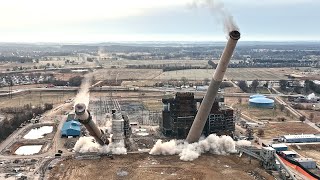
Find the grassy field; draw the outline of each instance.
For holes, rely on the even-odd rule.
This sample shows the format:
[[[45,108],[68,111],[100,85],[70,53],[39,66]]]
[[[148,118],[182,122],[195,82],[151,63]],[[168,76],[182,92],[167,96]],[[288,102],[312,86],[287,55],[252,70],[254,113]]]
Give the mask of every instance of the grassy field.
[[[147,101],[143,101],[143,103],[147,110],[148,109],[150,111],[161,111],[163,108],[163,102],[162,104],[161,100],[153,99],[152,101],[151,99]]]
[[[317,130],[314,129],[308,125],[304,123],[300,122],[284,122],[280,123],[272,123],[266,124],[265,130],[264,131],[265,133],[264,138],[271,138],[278,137],[279,135],[298,134],[312,134],[317,133]]]
[[[35,88],[40,88],[41,86],[41,88],[46,86],[48,84],[31,84],[29,85],[18,85],[12,86],[12,90],[24,89]],[[0,90],[4,90],[9,91],[9,87],[0,87]]]
[[[159,69],[122,69],[118,68],[120,69],[100,69],[94,72],[94,77],[95,75],[96,80],[117,79],[117,80],[128,79],[136,80],[143,79],[152,79],[161,74],[163,70]]]
[[[306,116],[306,117],[310,119],[310,121],[314,122],[315,123],[320,123],[320,111],[308,110],[299,110],[299,112]],[[313,119],[310,118],[310,114],[313,114]]]
[[[258,120],[265,120],[278,121],[277,117],[285,117],[287,121],[300,121],[297,119],[292,117],[288,117],[288,116],[285,111],[281,111],[278,104],[277,105],[278,108],[274,109],[265,109],[261,108],[251,107],[248,105],[248,98],[242,98],[241,103],[240,105],[239,102],[239,98],[233,97],[226,97],[225,100],[226,104],[231,106],[237,109],[240,109],[242,113],[248,116],[253,119]]]
[[[126,67],[126,65],[170,65],[175,66],[173,65],[182,66],[184,65],[189,66],[199,66],[204,67],[208,65],[208,60],[101,60],[101,63],[106,67],[116,66],[121,67]],[[214,61],[217,62],[218,60]]]
[[[59,92],[32,92],[32,93],[21,95],[17,95],[12,97],[12,99],[11,99],[7,97],[0,97],[0,106],[1,108],[8,107],[16,107],[23,106],[29,104],[34,105],[32,106],[42,105],[45,103],[50,103],[57,104],[62,103],[67,99],[75,97],[76,93],[74,92],[63,92],[65,93]]]
[[[0,63],[0,73],[1,71],[6,72],[7,68],[8,69],[12,70],[13,67],[21,67],[19,66],[28,67],[33,67],[34,65],[34,63],[19,63],[14,62],[10,63]]]
[[[263,80],[275,80],[286,79],[288,78],[284,75],[295,72],[297,71],[289,68],[229,68],[226,73],[225,78],[225,79],[232,80],[256,80],[254,79]],[[213,69],[189,69],[187,70],[183,70],[164,72],[159,76],[155,79],[167,80],[172,79],[181,79],[182,77],[186,77],[187,79],[194,80],[201,80],[207,78],[211,78],[214,71]]]

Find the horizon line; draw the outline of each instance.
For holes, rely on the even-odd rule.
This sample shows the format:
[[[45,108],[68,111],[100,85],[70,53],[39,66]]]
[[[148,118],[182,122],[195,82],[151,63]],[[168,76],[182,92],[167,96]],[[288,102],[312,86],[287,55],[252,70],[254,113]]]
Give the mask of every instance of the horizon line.
[[[198,40],[200,41],[192,40],[169,40],[171,41],[166,40],[160,41],[162,40],[130,40],[124,41],[120,40],[118,41],[60,41],[62,42],[56,41],[33,41],[35,42],[29,41],[0,41],[0,44],[102,44],[106,43],[107,44],[116,43],[120,44],[133,43],[224,43],[228,40],[223,41],[219,40],[220,41],[206,40]],[[239,43],[243,42],[248,43],[320,43],[320,40],[242,40],[244,41],[239,40]]]

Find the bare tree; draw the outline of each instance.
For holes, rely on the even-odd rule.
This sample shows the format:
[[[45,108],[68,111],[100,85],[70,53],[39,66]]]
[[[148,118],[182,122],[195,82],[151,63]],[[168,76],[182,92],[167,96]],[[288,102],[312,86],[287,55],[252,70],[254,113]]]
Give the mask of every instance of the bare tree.
[[[206,85],[209,85],[210,79],[209,78],[205,78],[203,82],[205,86]]]
[[[182,77],[181,80],[184,86],[188,83],[188,79],[186,77]]]
[[[258,132],[258,136],[260,137],[264,136],[264,130],[263,129],[259,129]]]
[[[309,116],[310,121],[314,121],[313,120],[315,116],[314,113],[310,113]]]
[[[285,105],[284,104],[280,104],[280,111],[283,112],[285,108]]]
[[[242,104],[242,98],[240,96],[238,99],[238,104]]]
[[[302,122],[304,122],[306,120],[306,116],[302,115],[304,116],[300,116],[299,120]]]
[[[259,85],[259,81],[258,80],[254,80],[251,85],[251,90],[254,92],[256,92],[257,88]]]

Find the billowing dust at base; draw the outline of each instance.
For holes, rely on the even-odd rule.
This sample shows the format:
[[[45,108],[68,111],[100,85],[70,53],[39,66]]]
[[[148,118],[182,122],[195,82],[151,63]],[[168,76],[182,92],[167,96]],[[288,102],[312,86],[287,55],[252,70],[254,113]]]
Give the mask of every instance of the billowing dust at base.
[[[230,155],[226,156],[218,155],[204,154],[199,158],[191,162],[184,162],[180,160],[178,156],[154,156],[144,153],[146,154],[135,154],[116,156],[112,159],[105,157],[97,160],[80,160],[72,159],[60,162],[59,164],[50,171],[50,180],[75,180],[79,179],[102,180],[111,179],[150,180],[158,180],[162,179],[171,180],[181,179],[188,180],[204,180],[239,179],[274,179],[259,167],[259,162],[254,160],[250,162],[248,157],[239,157],[235,155]]]

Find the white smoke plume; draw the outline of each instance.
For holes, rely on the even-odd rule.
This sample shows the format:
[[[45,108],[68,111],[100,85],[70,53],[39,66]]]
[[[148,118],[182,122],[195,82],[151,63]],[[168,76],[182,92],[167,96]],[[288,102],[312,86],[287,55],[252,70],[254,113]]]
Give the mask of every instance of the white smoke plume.
[[[76,143],[74,147],[74,149],[75,151],[80,153],[95,152],[103,153],[122,154],[127,154],[127,149],[125,148],[124,141],[121,141],[117,143],[114,143],[112,142],[108,145],[101,146],[100,144],[94,142],[94,138],[92,137],[80,137],[78,141]]]
[[[317,99],[317,96],[313,93],[312,93],[308,95],[307,98],[309,100]]]
[[[239,29],[234,20],[232,15],[230,14],[226,8],[225,9],[224,3],[219,0],[192,0],[194,1],[190,4],[191,8],[206,8],[210,10],[214,15],[220,19],[221,19],[224,25],[224,30],[226,33],[227,34],[232,31],[236,30],[239,31]]]
[[[244,146],[250,146],[252,142],[243,140],[236,142],[229,136],[218,136],[214,134],[210,134],[207,138],[202,138],[197,142],[190,144],[185,141],[179,140],[171,140],[168,142],[162,142],[162,140],[158,140],[151,150],[150,150],[149,154],[156,155],[174,155],[176,154],[180,156],[180,160],[187,161],[192,161],[198,158],[202,153],[209,152],[213,154],[224,155],[231,153],[236,153],[235,145]]]
[[[84,103],[88,108],[89,102],[89,96],[90,98],[89,89],[90,88],[92,81],[91,83],[92,79],[92,73],[88,73],[90,74],[86,74],[83,79],[81,84],[80,89],[74,101],[75,103],[75,105],[79,103]]]

